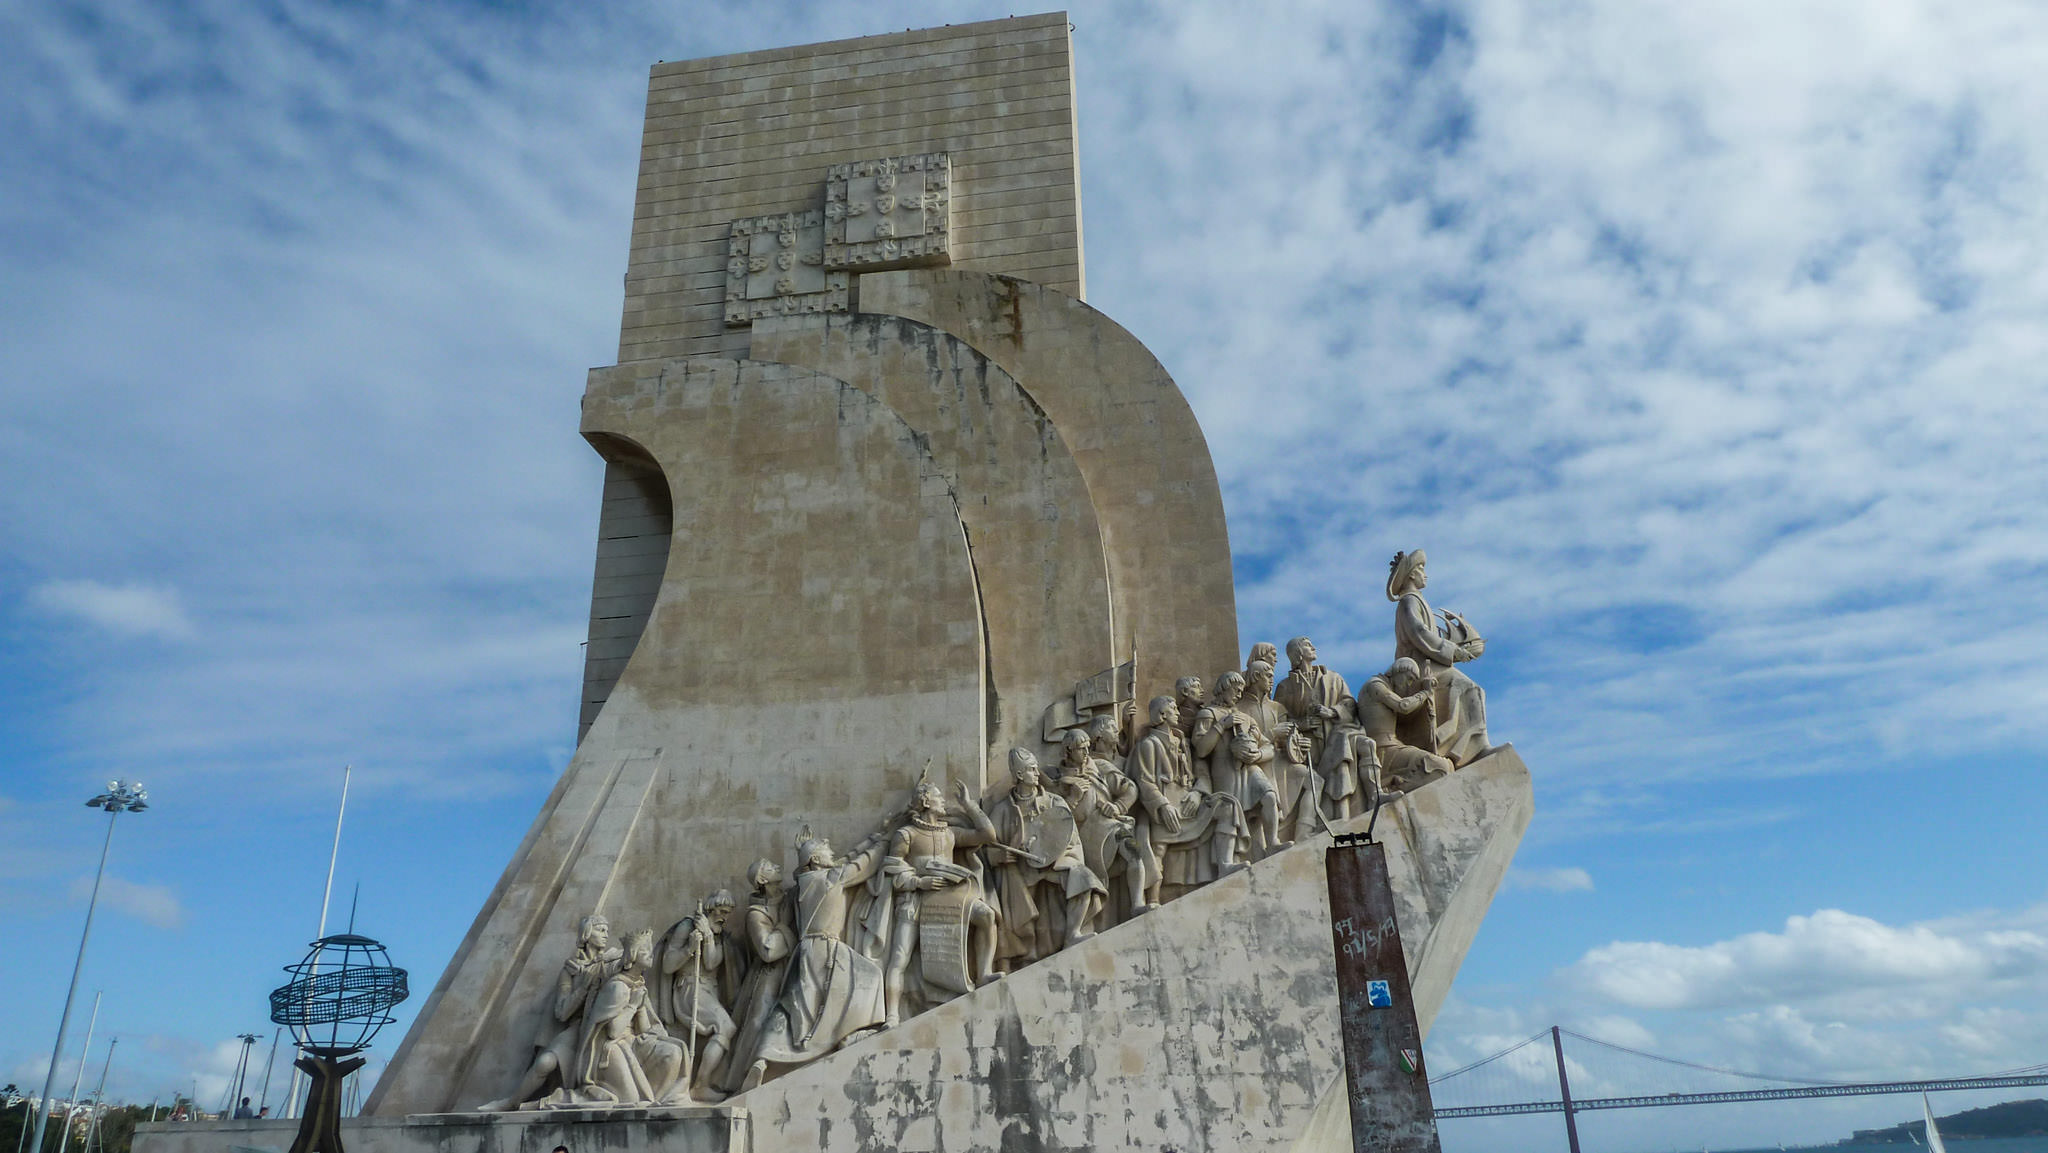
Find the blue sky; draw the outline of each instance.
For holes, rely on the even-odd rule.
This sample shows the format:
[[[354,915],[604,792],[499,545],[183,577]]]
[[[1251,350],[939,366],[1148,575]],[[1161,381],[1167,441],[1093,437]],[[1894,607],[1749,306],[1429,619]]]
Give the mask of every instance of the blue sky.
[[[1556,1023],[1692,1060],[1847,1078],[1987,1071],[2048,1061],[2048,915],[2038,831],[2048,736],[2048,407],[2048,78],[2040,13],[2020,3],[1298,3],[1077,6],[1074,12],[1089,298],[1149,343],[1192,398],[1224,480],[1246,642],[1308,633],[1353,681],[1385,663],[1391,614],[1378,589],[1393,550],[1428,548],[1434,598],[1481,626],[1492,720],[1536,772],[1539,815],[1431,1042],[1441,1070]],[[80,805],[110,776],[142,777],[154,807],[121,823],[84,986],[107,990],[99,1037],[120,1036],[112,1087],[138,1100],[194,1082],[217,1098],[240,1031],[268,1033],[262,997],[313,935],[341,766],[356,766],[336,893],[362,885],[359,924],[430,985],[571,752],[600,468],[574,431],[584,369],[613,361],[647,66],[675,59],[1009,14],[988,4],[416,6],[26,1],[0,17],[0,706],[1,1079],[40,1085],[104,819]],[[1589,1121],[1588,1149],[1818,1139],[1908,1116],[1903,1099]],[[1447,1129],[1447,1149],[1550,1147],[1557,1122]]]

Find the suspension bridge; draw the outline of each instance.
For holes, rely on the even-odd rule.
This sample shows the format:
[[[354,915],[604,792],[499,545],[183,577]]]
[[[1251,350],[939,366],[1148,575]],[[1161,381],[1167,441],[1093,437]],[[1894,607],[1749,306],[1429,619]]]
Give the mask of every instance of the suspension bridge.
[[[1554,1026],[1478,1060],[1429,1080],[1437,1119],[1564,1113],[1573,1151],[1577,1149],[1575,1114],[1588,1111],[1814,1098],[2048,1086],[2048,1063],[1978,1076],[1851,1082],[1730,1069],[1670,1058]]]

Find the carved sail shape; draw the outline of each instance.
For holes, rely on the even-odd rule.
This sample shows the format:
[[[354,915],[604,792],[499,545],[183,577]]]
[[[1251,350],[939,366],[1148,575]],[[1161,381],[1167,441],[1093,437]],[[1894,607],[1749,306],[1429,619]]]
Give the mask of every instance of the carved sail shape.
[[[564,776],[365,1106],[369,1113],[452,1112],[504,1094],[520,1079],[562,961],[576,945],[576,920],[600,908],[621,926],[666,926],[677,918],[676,896],[732,884],[744,863],[764,854],[779,860],[802,821],[850,845],[874,826],[876,798],[903,795],[931,756],[943,771],[978,780],[984,745],[980,611],[964,534],[948,479],[908,426],[864,392],[819,373],[786,366],[711,359],[594,371],[584,413],[584,431],[632,441],[661,466],[675,496],[674,538],[662,589],[639,646]]]
[[[754,325],[754,358],[806,366],[847,381],[879,399],[925,437],[932,455],[955,479],[988,627],[991,710],[989,739],[991,787],[1004,782],[999,755],[1014,745],[1027,744],[1046,758],[1056,754],[1040,740],[1039,717],[1048,702],[1070,690],[1076,678],[1113,665],[1122,656],[1112,648],[1112,599],[1096,506],[1058,428],[1012,377],[962,340],[927,326],[897,317],[864,314],[761,322]]]

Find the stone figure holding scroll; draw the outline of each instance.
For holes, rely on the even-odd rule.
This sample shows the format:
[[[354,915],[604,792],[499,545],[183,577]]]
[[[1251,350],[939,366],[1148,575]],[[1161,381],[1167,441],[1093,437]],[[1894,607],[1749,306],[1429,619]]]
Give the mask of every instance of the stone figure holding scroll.
[[[1234,795],[1214,791],[1206,772],[1198,769],[1182,737],[1175,699],[1163,696],[1154,698],[1147,709],[1152,723],[1133,749],[1126,770],[1140,793],[1139,832],[1159,865],[1158,883],[1147,895],[1147,903],[1156,905],[1237,869],[1240,846],[1248,836],[1244,815]]]
[[[892,835],[882,869],[869,884],[883,887],[886,895],[871,906],[870,916],[887,916],[888,926],[869,926],[874,939],[888,943],[885,959],[885,1024],[893,1026],[901,1019],[905,988],[915,986],[923,1003],[938,1003],[995,979],[998,913],[984,894],[981,873],[955,862],[956,850],[988,843],[984,830],[952,826],[943,790],[928,777],[920,781],[904,823]]]
[[[1107,895],[1107,888],[1087,866],[1075,816],[1065,799],[1045,789],[1035,755],[1023,748],[1012,748],[1009,757],[1013,786],[985,814],[963,788],[961,797],[969,816],[989,839],[984,851],[993,866],[992,888],[998,894],[1001,911],[996,963],[1007,972],[1093,936],[1094,923]]]
[[[594,912],[579,922],[577,948],[565,962],[535,1039],[536,1054],[517,1088],[510,1096],[478,1106],[478,1111],[495,1112],[518,1109],[525,1102],[537,1099],[551,1080],[565,1085],[571,1079],[589,1005],[605,981],[625,965],[623,950],[611,944],[608,919]]]
[[[720,1071],[739,1030],[726,1005],[737,990],[738,979],[732,974],[739,958],[728,955],[726,927],[736,902],[729,891],[718,890],[697,911],[677,922],[665,935],[658,951],[660,973],[655,985],[657,1010],[672,1034],[686,1047],[686,1070],[694,1070],[685,1078],[697,1089],[705,1088]],[[700,1038],[704,1040],[700,1056],[696,1047]]]
[[[1426,555],[1420,550],[1396,554],[1391,564],[1385,595],[1397,605],[1395,616],[1396,657],[1413,659],[1422,675],[1433,680],[1434,729],[1429,750],[1460,767],[1490,752],[1483,690],[1456,666],[1479,658],[1485,651],[1485,641],[1458,613],[1433,611],[1421,592],[1427,586]]]
[[[738,1032],[723,1070],[713,1074],[713,1085],[722,1093],[738,1092],[758,1055],[768,1023],[799,941],[780,865],[763,857],[748,868],[747,879],[751,888],[747,905],[732,936],[732,952],[742,974],[732,1006]]]
[[[881,966],[846,943],[851,888],[864,884],[881,868],[885,846],[882,832],[871,834],[845,859],[835,856],[829,841],[806,830],[796,846],[800,867],[795,880],[798,948],[743,1089],[756,1086],[772,1064],[801,1064],[823,1056],[852,1036],[880,1028],[886,1018],[884,976]]]

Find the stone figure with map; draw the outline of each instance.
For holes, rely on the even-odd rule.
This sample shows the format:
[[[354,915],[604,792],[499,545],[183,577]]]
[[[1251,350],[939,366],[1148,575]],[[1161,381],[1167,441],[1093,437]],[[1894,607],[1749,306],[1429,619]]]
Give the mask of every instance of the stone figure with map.
[[[1100,918],[1104,928],[1148,909],[1144,895],[1151,875],[1147,857],[1137,836],[1135,818],[1129,815],[1138,803],[1138,787],[1110,762],[1092,756],[1094,743],[1086,732],[1071,730],[1065,735],[1055,783],[1074,815],[1086,865],[1111,891]]]
[[[627,935],[624,967],[604,981],[588,1007],[575,1067],[574,1085],[566,1087],[546,1104],[569,1106],[600,1104],[643,1105],[680,1103],[688,1098],[683,1079],[687,1056],[682,1042],[670,1036],[657,1015],[648,989],[648,974],[655,961],[652,930],[637,930]]]
[[[1027,749],[1015,748],[1009,755],[1013,787],[985,813],[963,790],[963,806],[987,839],[984,851],[993,866],[993,887],[1000,899],[1001,914],[995,961],[1004,969],[1013,969],[1089,938],[1108,891],[1099,878],[1088,868],[1076,818],[1066,800],[1045,788],[1036,758]]]
[[[1206,775],[1199,775],[1181,731],[1176,699],[1163,696],[1154,698],[1149,707],[1150,726],[1131,752],[1128,772],[1138,789],[1140,801],[1139,832],[1159,866],[1159,885],[1146,894],[1147,904],[1159,904],[1238,869],[1241,845],[1250,838],[1244,815],[1235,795],[1214,791]]]

